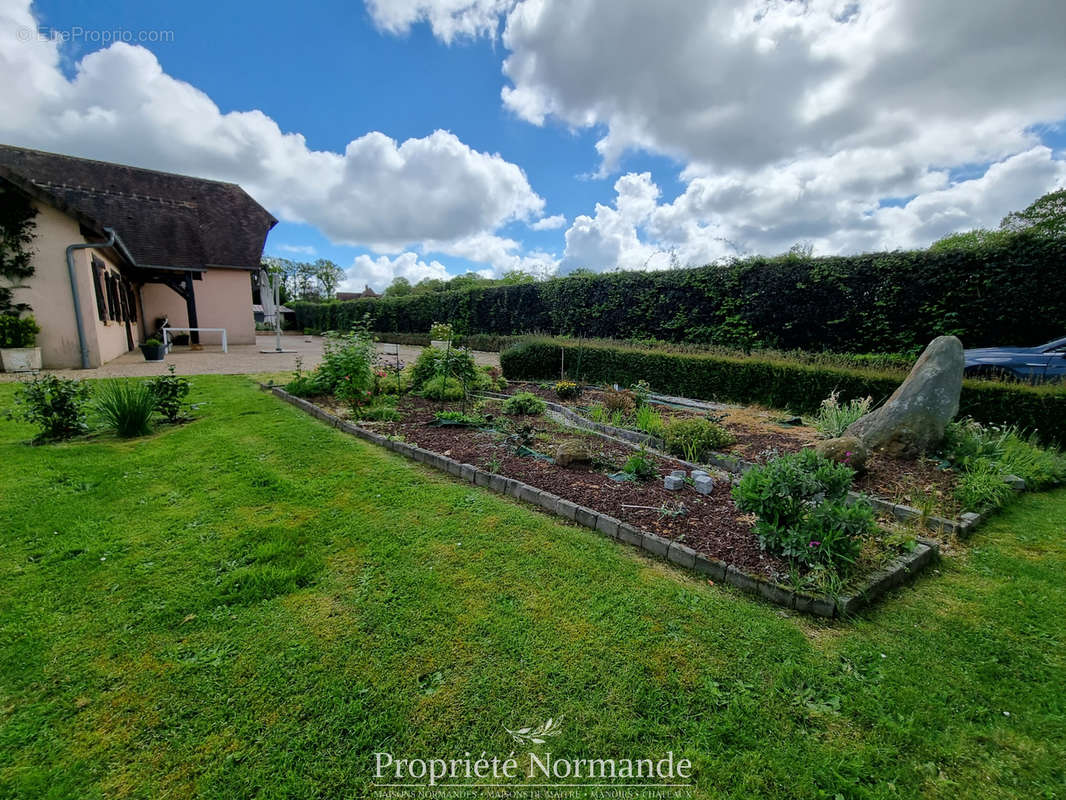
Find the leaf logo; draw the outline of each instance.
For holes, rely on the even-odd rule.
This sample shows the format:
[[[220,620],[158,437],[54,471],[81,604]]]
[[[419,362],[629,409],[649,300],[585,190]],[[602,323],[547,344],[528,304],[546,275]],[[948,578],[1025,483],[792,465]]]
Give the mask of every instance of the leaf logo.
[[[559,721],[549,718],[544,724],[536,728],[530,727],[526,727],[516,730],[504,729],[518,744],[544,744],[547,737],[558,736],[561,732],[559,725]]]

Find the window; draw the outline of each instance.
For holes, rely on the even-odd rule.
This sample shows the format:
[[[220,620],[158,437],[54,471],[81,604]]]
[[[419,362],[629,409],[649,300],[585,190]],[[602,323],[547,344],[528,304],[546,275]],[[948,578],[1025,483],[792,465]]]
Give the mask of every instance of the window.
[[[108,314],[103,283],[105,279],[102,262],[93,257],[92,262],[93,281],[99,320],[103,322],[107,322],[107,314]]]

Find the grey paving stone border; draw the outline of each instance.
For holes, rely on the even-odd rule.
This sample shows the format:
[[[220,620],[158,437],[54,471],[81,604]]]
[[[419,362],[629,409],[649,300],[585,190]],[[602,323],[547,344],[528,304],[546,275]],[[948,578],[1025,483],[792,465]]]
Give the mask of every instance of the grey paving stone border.
[[[745,572],[732,565],[704,556],[680,542],[669,540],[519,481],[492,473],[416,446],[388,438],[335,416],[324,409],[277,386],[260,384],[261,388],[333,427],[468,482],[514,498],[591,529],[602,535],[639,548],[647,553],[718,582],[723,582],[782,606],[815,616],[843,618],[865,608],[887,592],[898,586],[937,557],[939,548],[935,541],[920,538],[913,552],[901,556],[870,576],[850,594],[838,597],[811,595]]]

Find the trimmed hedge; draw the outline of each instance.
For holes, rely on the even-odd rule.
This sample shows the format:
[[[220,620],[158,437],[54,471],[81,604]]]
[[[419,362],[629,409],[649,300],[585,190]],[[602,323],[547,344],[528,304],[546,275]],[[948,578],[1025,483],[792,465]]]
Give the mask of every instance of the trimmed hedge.
[[[556,339],[532,338],[503,350],[500,357],[504,375],[511,380],[558,379],[562,362],[567,375],[582,381],[626,385],[645,379],[659,392],[698,399],[745,403],[758,403],[802,414],[812,413],[834,389],[840,392],[842,402],[871,395],[876,405],[886,400],[901,382],[900,373],[797,363],[755,356],[735,357],[695,353],[679,353],[620,346],[592,345]],[[1035,430],[1044,441],[1066,446],[1066,386],[1038,386],[965,380],[958,414],[986,423],[1017,425],[1028,431]]]
[[[656,272],[623,272],[553,279],[543,282],[321,304],[292,302],[300,328],[345,329],[368,314],[372,330],[424,334],[433,322],[449,322],[462,333],[505,335],[542,332],[587,338],[652,339],[757,348],[864,353],[916,352],[939,334],[957,334],[967,347],[1040,343],[1062,336],[1066,310],[1066,282],[1061,279],[1061,264],[1066,263],[1066,240],[1020,232],[978,248],[944,251],[899,251],[819,258],[796,255],[750,258],[725,265]]]
[[[520,341],[525,337],[517,336],[502,336],[487,334],[474,334],[472,335],[455,337],[454,341],[456,345],[469,349],[490,352],[499,352],[505,347]],[[406,333],[380,332],[374,331],[372,335],[376,341],[411,346],[419,346],[428,347],[430,343],[430,337],[428,333]]]

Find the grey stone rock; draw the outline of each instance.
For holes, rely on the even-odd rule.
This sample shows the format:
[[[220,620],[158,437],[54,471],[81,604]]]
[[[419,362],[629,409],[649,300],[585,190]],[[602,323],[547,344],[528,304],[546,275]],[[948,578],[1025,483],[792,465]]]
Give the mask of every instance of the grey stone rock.
[[[865,470],[865,465],[869,455],[868,449],[859,438],[853,435],[844,435],[840,437],[819,441],[815,446],[816,452],[833,461],[844,464],[861,473]]]
[[[475,484],[486,488],[490,487],[491,483],[492,475],[485,471],[477,469],[479,470],[475,470]]]
[[[1008,475],[1004,478],[1004,482],[1009,486],[1016,491],[1024,491],[1026,488],[1026,483],[1024,479],[1012,474],[1013,475]]]
[[[686,471],[682,469],[677,470],[671,470],[670,476],[682,479],[686,478]]]
[[[701,477],[709,477],[709,473],[701,469],[691,470],[691,477],[694,481]]]
[[[539,505],[546,511],[553,514],[557,514],[558,509],[557,506],[560,500],[559,496],[540,490]]]
[[[462,479],[468,482],[473,483],[475,479],[476,469],[471,465],[462,463],[460,475]]]
[[[708,495],[712,493],[714,487],[714,483],[713,479],[706,475],[701,476],[696,478],[694,482],[694,487],[697,493],[704,495]]]
[[[540,499],[541,491],[531,486],[524,484],[520,484],[518,488],[518,499],[525,502],[535,505],[540,505]]]
[[[673,475],[668,475],[664,477],[664,488],[668,490],[675,491],[681,490],[684,486],[684,479]]]
[[[914,458],[936,446],[943,438],[945,427],[958,411],[964,364],[962,342],[955,336],[941,336],[931,342],[915,364],[908,376],[883,406],[865,415],[848,427],[845,433],[857,437],[871,450],[883,452],[892,457]]]
[[[582,442],[570,440],[572,441],[564,441],[555,448],[554,457],[556,463],[560,466],[565,467],[575,463],[589,463],[592,459],[592,453],[588,446]]]

